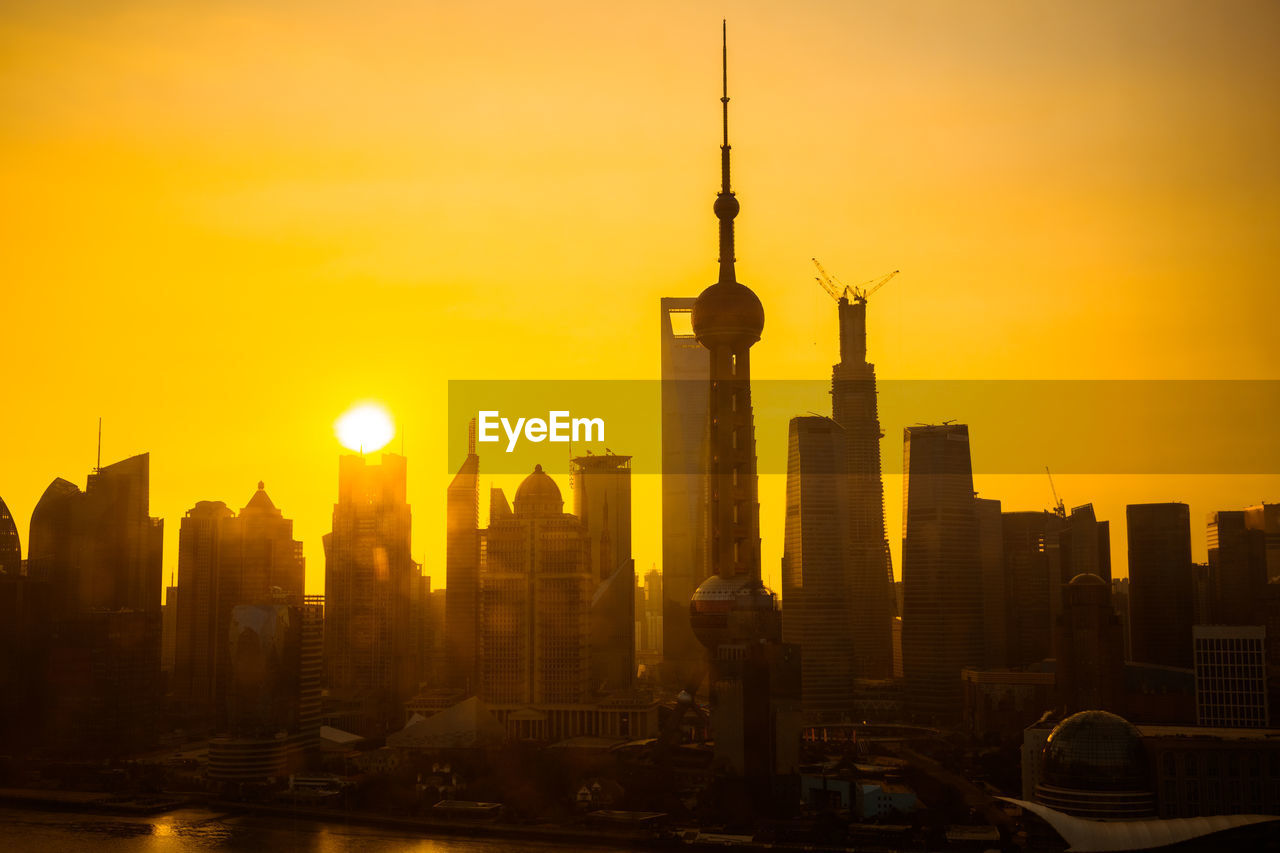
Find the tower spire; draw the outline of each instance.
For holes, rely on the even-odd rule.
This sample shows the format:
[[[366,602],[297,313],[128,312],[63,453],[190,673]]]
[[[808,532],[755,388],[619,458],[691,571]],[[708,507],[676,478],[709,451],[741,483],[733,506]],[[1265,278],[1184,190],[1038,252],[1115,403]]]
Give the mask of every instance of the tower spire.
[[[736,283],[734,264],[735,260],[733,220],[739,211],[739,204],[730,187],[730,147],[728,135],[727,53],[727,22],[722,20],[722,109],[723,137],[721,152],[722,185],[714,206],[715,213],[719,221],[720,283]]]

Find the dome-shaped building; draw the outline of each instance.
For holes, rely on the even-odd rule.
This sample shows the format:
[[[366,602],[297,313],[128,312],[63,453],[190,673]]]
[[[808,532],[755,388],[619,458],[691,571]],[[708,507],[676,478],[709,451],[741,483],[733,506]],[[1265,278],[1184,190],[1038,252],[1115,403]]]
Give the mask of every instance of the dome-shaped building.
[[[519,515],[559,515],[563,513],[564,503],[560,490],[554,479],[544,472],[540,464],[535,466],[534,471],[523,480],[515,494],[513,504],[514,512]]]
[[[1155,804],[1147,755],[1141,735],[1133,725],[1118,715],[1099,710],[1087,710],[1070,716],[1057,725],[1049,735],[1043,754],[1042,781],[1036,788],[1036,800],[1063,813],[1085,818],[1115,820],[1145,819],[1155,816]]]

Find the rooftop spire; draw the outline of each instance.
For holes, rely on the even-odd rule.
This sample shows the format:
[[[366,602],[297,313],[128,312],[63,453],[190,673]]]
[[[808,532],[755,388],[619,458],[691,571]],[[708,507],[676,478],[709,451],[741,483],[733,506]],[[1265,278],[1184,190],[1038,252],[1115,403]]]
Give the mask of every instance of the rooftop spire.
[[[727,22],[722,21],[722,93],[723,139],[721,150],[722,187],[714,205],[714,211],[719,221],[720,276],[718,280],[722,283],[736,283],[734,267],[734,241],[733,220],[739,211],[739,204],[730,188],[730,148],[728,134],[727,53]]]

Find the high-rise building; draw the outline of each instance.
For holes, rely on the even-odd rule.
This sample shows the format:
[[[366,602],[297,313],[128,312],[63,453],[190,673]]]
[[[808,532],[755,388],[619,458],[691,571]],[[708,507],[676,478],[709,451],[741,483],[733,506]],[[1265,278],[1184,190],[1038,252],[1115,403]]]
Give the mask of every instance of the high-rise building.
[[[16,576],[22,574],[22,560],[19,534],[13,517],[4,501],[0,498],[0,575],[7,575]]]
[[[1202,621],[1228,625],[1262,625],[1261,604],[1265,586],[1268,582],[1266,558],[1266,535],[1263,530],[1249,528],[1244,511],[1221,511],[1210,514],[1207,526],[1208,564],[1213,588],[1211,594],[1211,619]]]
[[[1111,584],[1094,574],[1081,574],[1072,579],[1063,590],[1063,611],[1057,622],[1057,683],[1060,705],[1069,713],[1091,709],[1119,711],[1124,688],[1123,630],[1119,619],[1111,606]]]
[[[592,594],[597,585],[591,569],[590,544],[585,523],[565,511],[560,489],[539,464],[517,489],[512,509],[499,489],[492,490],[480,583],[481,608],[479,642],[480,697],[490,703],[566,704],[584,702],[590,693],[590,614]]]
[[[856,634],[853,601],[856,594],[849,543],[849,479],[846,472],[846,429],[832,419],[816,416],[792,417],[789,432],[784,549],[782,561],[783,639],[803,649],[802,704],[810,719],[837,719],[852,708],[854,696]]]
[[[275,603],[242,604],[232,607],[227,628],[218,641],[227,646],[227,683],[220,716],[226,721],[222,736],[210,740],[208,777],[214,781],[236,783],[263,782],[270,777],[280,778],[304,768],[310,754],[318,750],[320,740],[323,615],[322,596],[284,604],[292,596],[278,595]]]
[[[52,621],[51,584],[18,574],[2,574],[0,578],[0,748],[9,756],[21,755],[42,745],[43,719],[49,708],[47,685],[51,651],[49,638]]]
[[[1109,522],[1098,520],[1092,504],[1086,504],[1073,508],[1062,524],[1058,537],[1059,562],[1061,567],[1060,584],[1066,585],[1073,578],[1082,574],[1094,574],[1109,583],[1111,579],[1110,538]]]
[[[1123,653],[1125,661],[1133,661],[1130,628],[1129,605],[1129,578],[1113,578],[1111,584],[1111,600],[1113,610],[1121,621],[1123,636]]]
[[[660,303],[662,484],[662,582],[663,680],[674,687],[696,690],[705,672],[705,652],[690,629],[689,602],[693,593],[708,575],[706,547],[707,535],[707,383],[710,376],[708,354],[693,334],[691,317],[695,298],[662,298]]]
[[[662,591],[663,575],[654,568],[644,574],[643,587],[637,585],[636,617],[637,627],[637,659],[649,668],[655,667],[661,662],[663,635],[662,626],[663,608],[663,595]]]
[[[172,678],[176,662],[177,635],[178,589],[175,579],[171,578],[171,583],[165,589],[164,603],[162,607],[162,637],[161,668],[168,678]]]
[[[1244,509],[1247,529],[1263,532],[1264,537],[1264,550],[1269,580],[1280,578],[1280,504],[1269,504],[1264,502]]]
[[[1231,625],[1195,625],[1193,629],[1193,638],[1197,725],[1230,728],[1267,727],[1269,718],[1265,660],[1266,630],[1262,625],[1247,626]]]
[[[983,650],[981,567],[967,424],[906,427],[904,438],[905,495],[903,553],[904,612],[903,617],[903,659],[908,705],[918,716],[934,719],[955,717],[960,713],[962,693],[961,670],[981,666]]]
[[[1054,627],[1061,610],[1061,563],[1058,540],[1065,521],[1055,513],[1044,511],[1003,512],[1001,520],[1008,608],[1008,666],[1023,667],[1053,656]]]
[[[194,720],[219,724],[227,675],[227,645],[224,640],[234,606],[270,600],[275,590],[300,600],[304,592],[305,565],[301,542],[293,539],[293,525],[271,501],[262,482],[237,516],[222,501],[199,501],[182,520],[179,537],[177,615],[173,686],[174,697]]]
[[[571,460],[571,483],[574,493],[574,513],[585,525],[589,543],[588,551],[592,574],[596,581],[591,604],[591,684],[594,691],[609,692],[630,687],[635,677],[635,571],[631,551],[631,457],[607,453],[577,457]]]
[[[411,559],[411,510],[406,500],[407,464],[404,456],[383,454],[379,465],[370,465],[362,455],[348,454],[339,458],[339,499],[333,510],[333,531],[324,537],[326,564],[326,606],[324,640],[325,677],[331,699],[354,705],[365,736],[401,729],[405,720],[404,703],[417,692],[424,650],[416,646],[417,629],[415,611],[421,603],[420,567]]]
[[[987,669],[999,669],[1009,666],[1009,624],[1013,615],[1014,603],[1005,571],[1004,548],[1001,505],[1000,500],[975,498],[975,517],[978,530],[978,546],[982,588],[983,658]]]
[[[93,471],[83,492],[65,480],[54,480],[41,499],[32,515],[28,565],[32,578],[50,583],[51,636],[47,691],[49,705],[43,717],[51,748],[86,755],[121,755],[154,742],[156,712],[160,700],[162,519],[149,517],[149,455],[142,454]]]
[[[798,801],[798,789],[784,794],[777,789],[798,776],[800,709],[800,649],[781,640],[781,621],[776,595],[761,582],[758,488],[750,378],[750,348],[760,337],[764,323],[763,305],[753,291],[736,280],[733,221],[740,207],[731,188],[727,88],[722,96],[724,134],[721,150],[721,189],[713,207],[719,222],[719,279],[700,294],[693,307],[692,326],[698,341],[710,355],[708,415],[708,553],[710,575],[696,590],[690,604],[690,619],[698,640],[708,649],[710,661],[711,722],[717,762],[726,770],[721,782],[731,789],[738,786],[742,795],[728,797],[744,810],[759,814],[777,810],[779,803]]]
[[[468,426],[468,455],[448,488],[446,500],[446,585],[444,646],[446,651],[447,679],[450,685],[462,689],[467,696],[477,689],[477,634],[479,622],[479,586],[481,551],[479,528],[479,458],[476,452],[476,424],[473,419]]]
[[[853,585],[852,606],[854,641],[852,645],[855,675],[861,678],[885,679],[891,676],[892,620],[896,613],[890,552],[886,535],[880,445],[883,433],[879,424],[875,367],[866,359],[866,295],[859,293],[851,301],[843,296],[838,303],[841,361],[832,368],[832,418],[844,428],[845,473],[847,477],[846,531],[850,573]]]
[[[1188,505],[1180,503],[1135,504],[1127,506],[1130,629],[1133,659],[1139,662],[1187,668],[1192,666],[1193,583]]]

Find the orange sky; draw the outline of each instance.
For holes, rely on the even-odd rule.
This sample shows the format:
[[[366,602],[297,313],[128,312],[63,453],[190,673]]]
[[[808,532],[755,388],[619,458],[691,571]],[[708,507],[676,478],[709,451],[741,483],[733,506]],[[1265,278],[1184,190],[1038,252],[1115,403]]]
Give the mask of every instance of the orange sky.
[[[47,2],[0,11],[0,151],[3,350],[6,398],[0,425],[0,493],[16,516],[25,549],[30,510],[55,475],[81,484],[93,462],[97,416],[105,417],[103,461],[152,452],[152,512],[166,519],[165,573],[175,569],[178,520],[198,499],[243,506],[260,478],[305,543],[310,592],[323,587],[323,535],[337,488],[333,419],[356,400],[381,400],[399,419],[409,460],[416,554],[442,585],[445,382],[460,378],[657,378],[657,298],[695,294],[714,279],[720,17],[729,15],[734,182],[741,204],[738,276],[762,297],[768,322],[752,359],[756,377],[823,379],[836,355],[831,303],[812,280],[811,255],[849,283],[903,269],[872,303],[871,355],[883,378],[1280,378],[1276,339],[1280,169],[1280,9],[1271,3],[1128,2],[648,3],[621,9],[599,3]],[[1195,553],[1204,558],[1204,513],[1280,497],[1280,476],[1107,478],[1056,476],[1068,505],[1092,499],[1116,529],[1117,571],[1123,574],[1123,504],[1151,500],[1191,502]],[[634,553],[641,571],[659,560],[657,482],[637,478]],[[978,489],[1015,510],[1049,506],[1044,477],[978,477]],[[765,577],[776,584],[781,532],[781,476],[761,479]],[[901,481],[885,480],[891,542],[900,536]],[[901,424],[886,424],[885,456],[901,455]]]

